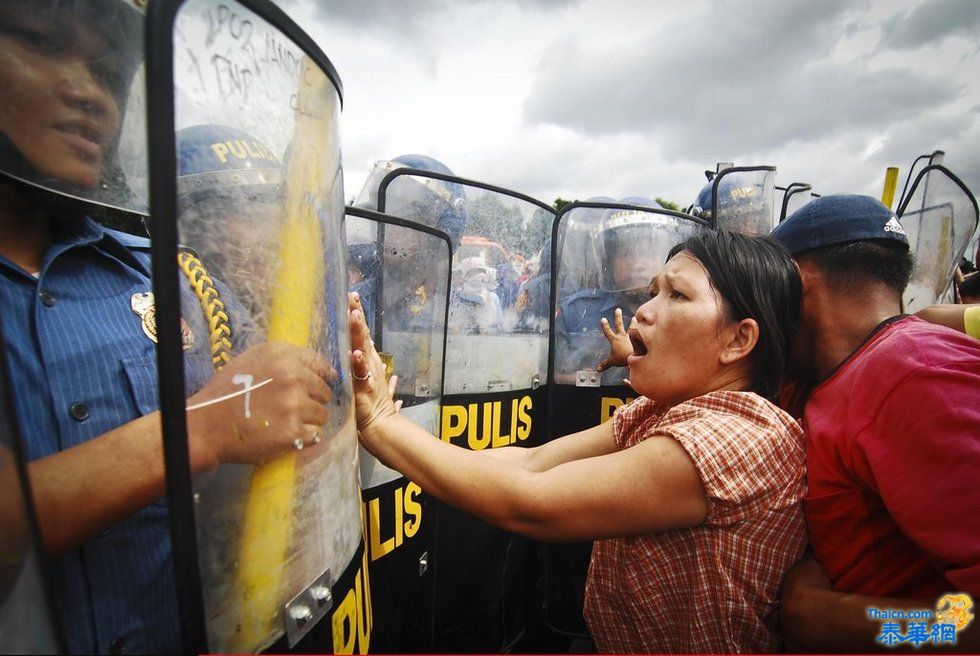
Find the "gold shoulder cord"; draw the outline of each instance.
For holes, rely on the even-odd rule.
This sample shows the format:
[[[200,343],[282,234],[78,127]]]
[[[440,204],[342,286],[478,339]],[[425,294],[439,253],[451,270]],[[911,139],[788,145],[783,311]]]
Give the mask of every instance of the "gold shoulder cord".
[[[230,361],[231,339],[231,330],[229,318],[212,280],[199,259],[187,251],[178,254],[178,263],[181,270],[189,281],[194,292],[201,304],[209,329],[209,337],[212,362],[216,371],[220,370],[222,366]]]

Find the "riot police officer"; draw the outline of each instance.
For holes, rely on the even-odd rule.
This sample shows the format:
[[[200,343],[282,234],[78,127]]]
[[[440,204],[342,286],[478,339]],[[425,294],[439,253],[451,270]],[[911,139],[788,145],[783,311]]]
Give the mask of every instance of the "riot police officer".
[[[722,170],[700,190],[696,199],[687,212],[694,216],[712,221],[716,227],[752,234],[767,235],[773,226],[773,218],[772,179],[765,170],[757,171]],[[717,195],[717,208],[713,205]]]
[[[637,308],[648,298],[647,289],[655,271],[662,263],[653,259],[654,249],[649,241],[649,232],[657,215],[637,210],[608,209],[603,213],[598,234],[593,240],[591,282],[562,300],[556,312],[556,338],[560,360],[555,370],[567,374],[576,370],[593,368],[599,363],[605,351],[605,340],[602,336],[601,322],[613,323],[618,313],[627,324]],[[619,200],[619,203],[654,209],[663,209],[657,202],[645,198],[630,197]]]
[[[55,599],[72,653],[119,652],[178,652],[181,647],[166,506],[156,366],[156,328],[148,240],[104,228],[90,218],[93,207],[106,206],[145,213],[146,167],[129,158],[146,151],[141,107],[138,69],[142,51],[142,3],[121,0],[17,1],[0,5],[0,133],[0,301],[8,363],[17,386],[14,402],[46,550],[54,557]],[[215,375],[205,318],[190,314],[181,322],[188,391],[188,447],[192,470],[203,473],[225,462],[258,463],[301,443],[313,444],[326,417],[328,366],[305,349],[267,343],[240,353],[235,340],[229,340],[230,362]],[[251,395],[251,413],[243,417],[241,403],[215,403],[215,399],[239,391],[238,373],[277,382]],[[235,312],[230,293],[224,293],[230,315]]]
[[[211,124],[201,124],[178,130],[176,134],[178,153],[178,220],[181,242],[194,249],[213,275],[230,285],[235,296],[248,307],[250,317],[262,318],[265,312],[264,302],[268,297],[276,260],[275,245],[265,234],[269,226],[280,223],[283,201],[283,176],[281,163],[270,148],[244,131],[230,126]]]
[[[451,181],[407,175],[398,178],[386,191],[384,212],[393,216],[418,222],[448,233],[454,253],[458,247],[467,223],[466,194],[461,185]],[[417,232],[390,228],[385,233],[384,242],[378,249],[379,262],[384,268],[386,294],[390,294],[386,300],[385,316],[391,328],[408,328],[417,322],[416,318],[426,305],[432,291],[426,272],[413,268],[419,246]],[[408,168],[453,176],[452,171],[440,161],[424,155],[406,154],[387,160],[377,161],[368,176],[354,206],[379,211],[378,200],[380,184],[387,174],[399,168]],[[375,316],[374,299],[376,295],[377,269],[365,275],[365,281],[356,291],[360,292],[366,316]]]

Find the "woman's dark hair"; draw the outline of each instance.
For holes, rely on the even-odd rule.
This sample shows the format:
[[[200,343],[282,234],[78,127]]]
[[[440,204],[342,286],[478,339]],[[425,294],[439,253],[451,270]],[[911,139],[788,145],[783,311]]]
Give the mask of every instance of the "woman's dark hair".
[[[713,286],[721,296],[730,319],[736,322],[749,317],[759,324],[759,339],[751,355],[754,366],[751,390],[770,400],[776,397],[787,370],[792,339],[799,325],[801,311],[802,285],[798,269],[787,250],[769,237],[749,235],[723,230],[703,230],[671,249],[669,257],[686,250],[697,259],[705,269]]]

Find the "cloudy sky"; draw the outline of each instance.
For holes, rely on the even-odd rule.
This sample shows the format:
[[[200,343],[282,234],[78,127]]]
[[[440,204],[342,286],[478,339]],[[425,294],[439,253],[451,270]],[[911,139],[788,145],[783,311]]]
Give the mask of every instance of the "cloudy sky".
[[[900,166],[903,180],[915,156],[943,148],[946,165],[980,194],[980,0],[691,0],[683,3],[651,0],[275,0],[317,42],[338,69],[345,89],[342,131],[347,198],[356,196],[373,161],[416,152],[442,160],[458,175],[512,188],[551,203],[555,198],[584,199],[593,196],[659,196],[687,206],[705,182],[703,171],[720,161],[777,166],[777,185],[808,181],[819,194],[844,191],[880,195],[886,166]]]

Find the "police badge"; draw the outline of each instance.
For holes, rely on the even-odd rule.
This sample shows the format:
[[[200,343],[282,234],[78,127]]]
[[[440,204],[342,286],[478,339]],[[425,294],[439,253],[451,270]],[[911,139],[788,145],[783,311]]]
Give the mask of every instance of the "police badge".
[[[144,334],[154,343],[158,343],[155,304],[153,292],[134,293],[131,298],[131,307],[134,313],[141,319],[141,323]],[[181,317],[181,339],[183,350],[188,350],[194,346],[194,335],[186,321]]]

